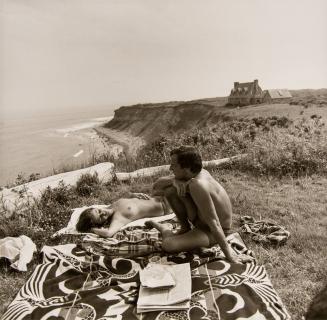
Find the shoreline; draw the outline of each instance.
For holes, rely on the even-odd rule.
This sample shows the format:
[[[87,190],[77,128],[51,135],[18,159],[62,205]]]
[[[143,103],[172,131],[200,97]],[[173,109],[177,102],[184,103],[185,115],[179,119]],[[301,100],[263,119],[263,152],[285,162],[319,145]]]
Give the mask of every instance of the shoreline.
[[[55,174],[83,168],[89,165],[94,157],[106,153],[117,154],[118,148],[106,143],[99,137],[94,127],[90,127],[74,131],[64,132],[60,132],[53,130],[42,132],[35,137],[29,149],[25,148],[25,145],[17,146],[15,143],[12,148],[13,152],[2,153],[0,167],[0,186],[3,187],[19,184],[18,178],[21,176],[20,183],[30,179],[34,174],[40,178],[51,176]],[[7,149],[11,149],[9,143]]]
[[[116,130],[107,128],[103,126],[100,126],[93,128],[97,134],[110,148],[113,146],[116,148],[116,156],[118,157],[119,153],[123,152],[128,157],[132,158],[136,156],[138,150],[145,144],[145,140],[139,137],[136,137],[126,132]]]
[[[24,159],[29,160],[23,163],[14,163],[7,161],[1,163],[0,187],[5,187],[17,185],[18,177],[22,177],[21,183],[29,180],[31,176],[36,175],[38,179],[69,171],[76,170],[89,166],[94,156],[100,156],[103,154],[110,154],[114,159],[118,159],[120,154],[124,153],[126,157],[135,157],[139,148],[146,143],[144,140],[138,137],[134,137],[126,132],[119,131],[103,127],[103,124],[77,130],[67,131],[61,130],[59,134],[57,130],[53,133],[46,133],[47,139],[50,139],[47,147],[53,144],[53,150],[52,154],[46,152],[47,148],[29,155]],[[56,139],[55,145],[51,140]]]

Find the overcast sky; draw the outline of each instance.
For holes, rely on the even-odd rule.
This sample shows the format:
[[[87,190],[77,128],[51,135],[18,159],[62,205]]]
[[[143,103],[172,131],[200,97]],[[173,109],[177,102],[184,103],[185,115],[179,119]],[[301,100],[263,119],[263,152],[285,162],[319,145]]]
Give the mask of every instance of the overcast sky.
[[[262,89],[275,88],[316,88],[327,87],[327,1],[322,0],[130,0],[0,0],[1,6],[1,100],[3,111],[24,113],[28,110],[60,110],[64,108],[76,109],[87,106],[117,106],[143,102],[153,102],[211,97],[228,95],[234,81],[246,82],[258,79]]]

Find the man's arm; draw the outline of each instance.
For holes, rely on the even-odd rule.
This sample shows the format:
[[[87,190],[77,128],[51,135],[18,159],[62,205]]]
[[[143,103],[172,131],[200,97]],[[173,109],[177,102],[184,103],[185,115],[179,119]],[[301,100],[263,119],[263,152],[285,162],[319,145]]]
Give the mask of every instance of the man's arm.
[[[224,234],[213,202],[209,192],[206,188],[201,182],[197,181],[193,181],[190,184],[190,193],[192,198],[208,225],[212,234],[219,245],[228,261],[232,262],[236,262],[234,256],[233,258],[232,250],[227,242]]]
[[[172,174],[171,176],[167,176],[161,177],[155,181],[152,187],[152,195],[155,196],[160,196],[164,195],[164,190],[168,187],[169,187],[173,185],[174,177]]]

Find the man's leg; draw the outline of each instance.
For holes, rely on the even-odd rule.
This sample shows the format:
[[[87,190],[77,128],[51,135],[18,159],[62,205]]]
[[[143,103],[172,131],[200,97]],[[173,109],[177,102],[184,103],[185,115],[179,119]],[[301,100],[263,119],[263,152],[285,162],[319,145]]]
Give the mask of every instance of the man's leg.
[[[182,233],[186,232],[190,230],[190,225],[188,220],[188,216],[187,209],[184,203],[177,193],[177,191],[175,187],[169,187],[165,189],[164,195],[169,203],[172,209],[176,215],[181,225],[181,228],[180,233]]]
[[[186,196],[180,198],[184,205],[186,209],[187,213],[188,220],[192,222],[193,224],[196,220],[198,215],[198,211],[197,207],[192,198],[189,194],[186,194]]]
[[[173,234],[167,225],[158,223],[154,221],[149,221],[145,223],[149,227],[155,228],[161,232],[162,236],[162,247],[164,251],[171,253],[193,250],[202,247],[210,247],[210,240],[207,234],[203,231],[199,229],[195,228],[186,232],[182,234]]]
[[[163,239],[166,238],[177,235],[174,233],[166,223],[162,224],[155,221],[149,220],[144,223],[145,226],[151,229],[152,228],[154,228],[158,230],[161,234]]]

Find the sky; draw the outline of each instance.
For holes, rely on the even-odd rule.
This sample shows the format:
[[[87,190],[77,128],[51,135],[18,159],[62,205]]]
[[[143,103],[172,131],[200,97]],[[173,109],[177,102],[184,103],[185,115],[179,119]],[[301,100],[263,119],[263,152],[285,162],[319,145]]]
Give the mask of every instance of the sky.
[[[282,88],[295,89],[327,87],[327,1],[322,0],[134,0],[0,0],[0,70],[0,106],[4,117],[16,113],[23,115],[35,112],[56,112],[101,106],[117,107],[137,103],[195,99],[229,95],[234,81],[248,82],[258,78],[261,89]]]

